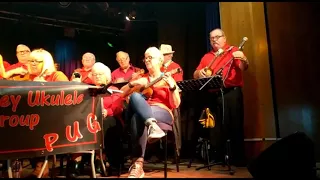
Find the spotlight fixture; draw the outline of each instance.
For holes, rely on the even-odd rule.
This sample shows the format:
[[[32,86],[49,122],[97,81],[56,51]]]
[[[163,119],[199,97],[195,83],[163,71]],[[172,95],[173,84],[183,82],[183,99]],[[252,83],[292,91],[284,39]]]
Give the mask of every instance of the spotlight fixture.
[[[125,18],[127,21],[131,21],[130,20],[128,16],[125,16]]]

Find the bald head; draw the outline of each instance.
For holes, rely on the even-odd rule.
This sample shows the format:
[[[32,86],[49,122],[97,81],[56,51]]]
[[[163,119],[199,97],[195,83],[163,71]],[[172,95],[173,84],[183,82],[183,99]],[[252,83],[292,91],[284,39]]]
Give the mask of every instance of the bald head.
[[[84,67],[84,68],[89,69],[91,69],[94,64],[96,60],[95,55],[92,53],[88,52],[84,54],[83,53],[82,59],[82,63]]]
[[[119,64],[119,65],[121,69],[125,69],[129,68],[130,64],[128,63],[130,63],[130,59],[129,54],[123,51],[120,51],[116,53],[116,59]]]
[[[23,44],[19,44],[16,49],[16,54],[17,58],[20,63],[26,64],[29,58],[30,54],[30,48],[27,46]]]

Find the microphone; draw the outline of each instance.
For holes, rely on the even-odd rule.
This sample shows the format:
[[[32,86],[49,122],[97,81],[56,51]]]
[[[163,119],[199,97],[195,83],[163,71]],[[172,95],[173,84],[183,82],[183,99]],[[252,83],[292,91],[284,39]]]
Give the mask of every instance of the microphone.
[[[246,43],[247,40],[248,42],[248,38],[247,37],[243,37],[242,41],[239,46],[238,48],[240,48],[238,49],[242,51],[245,43]]]

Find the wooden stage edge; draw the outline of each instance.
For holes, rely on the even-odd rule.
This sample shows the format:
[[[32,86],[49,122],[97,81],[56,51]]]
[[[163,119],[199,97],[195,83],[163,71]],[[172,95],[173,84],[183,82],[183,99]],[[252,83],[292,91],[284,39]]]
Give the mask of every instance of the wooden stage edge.
[[[195,161],[190,168],[187,167],[188,163],[188,160],[181,160],[180,166],[180,172],[176,172],[176,165],[169,161],[168,162],[168,178],[252,178],[246,167],[232,167],[235,171],[235,175],[231,175],[226,171],[222,171],[227,169],[225,168],[227,167],[215,166],[210,170],[206,169],[202,169],[198,171],[194,170],[198,167],[200,167],[204,165]],[[144,167],[145,173],[145,178],[164,178],[163,163],[145,163]],[[24,168],[22,174],[22,178],[28,176],[33,170],[31,165],[28,166],[29,162],[28,160],[25,160],[23,164],[27,167]],[[122,171],[120,178],[127,178],[128,174],[128,164],[126,164],[126,168]],[[86,167],[86,175],[81,176],[78,178],[90,178],[90,167]],[[59,161],[57,161],[56,166],[56,170],[57,178],[65,178],[65,176],[59,176]],[[119,178],[115,176],[116,172],[113,172],[114,176],[105,177],[101,177],[97,176],[97,178]],[[49,168],[53,167],[52,166],[52,161],[49,161]],[[3,173],[1,177],[7,177],[7,173]],[[66,160],[63,164],[66,165]]]

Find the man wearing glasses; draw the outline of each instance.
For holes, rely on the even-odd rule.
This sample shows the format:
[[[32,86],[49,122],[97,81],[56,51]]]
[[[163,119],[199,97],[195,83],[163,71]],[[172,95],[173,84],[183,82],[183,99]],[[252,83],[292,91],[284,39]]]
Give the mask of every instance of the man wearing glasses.
[[[201,103],[203,108],[205,106],[209,107],[217,116],[216,127],[212,130],[211,136],[225,137],[231,141],[231,163],[236,166],[241,166],[245,165],[244,144],[244,140],[243,123],[244,119],[243,106],[243,93],[242,95],[243,79],[242,72],[248,68],[248,60],[242,51],[239,51],[238,47],[230,46],[227,42],[227,38],[221,29],[215,29],[210,32],[210,43],[213,50],[205,54],[202,58],[194,74],[195,79],[206,77],[208,76],[204,70],[214,58],[215,54],[219,49],[223,49],[224,51],[212,64],[212,66],[207,68],[211,69],[213,75],[223,67],[222,74],[223,83],[224,87],[222,88],[223,94],[218,90],[208,93],[203,93],[203,97],[196,97],[209,100]],[[218,138],[216,137],[209,140],[212,142],[216,142],[218,160],[223,160],[225,154],[226,139]],[[233,63],[229,63],[230,58],[234,58]],[[224,122],[223,128],[224,130],[222,135],[222,122]],[[218,110],[217,107],[221,107]]]
[[[128,53],[121,51],[120,51],[116,53],[116,59],[120,67],[113,71],[112,74],[112,82],[115,83],[119,83],[128,82],[129,80],[134,78],[138,76],[140,74],[136,72],[140,70],[140,68],[133,67],[130,63],[130,58]]]
[[[30,49],[28,46],[21,44],[19,44],[16,49],[16,54],[18,61],[18,63],[8,66],[10,67],[5,67],[6,73],[8,77],[5,78],[9,78],[14,75],[24,75],[28,73],[27,67],[26,63],[27,64],[29,57],[30,53]]]
[[[88,52],[84,54],[83,53],[82,59],[82,63],[83,67],[81,68],[76,69],[73,74],[71,78],[71,81],[77,81],[82,82],[88,84],[93,84],[92,80],[92,76],[91,71],[93,65],[95,64],[96,60],[95,55],[92,53]],[[75,73],[79,73],[80,77],[76,77],[75,74]]]

